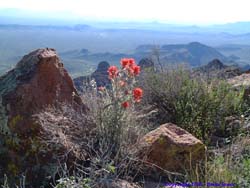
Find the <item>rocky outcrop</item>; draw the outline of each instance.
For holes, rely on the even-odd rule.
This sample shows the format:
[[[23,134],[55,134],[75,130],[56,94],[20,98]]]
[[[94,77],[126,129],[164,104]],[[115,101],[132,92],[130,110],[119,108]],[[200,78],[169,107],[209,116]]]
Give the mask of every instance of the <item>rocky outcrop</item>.
[[[39,49],[27,55],[18,63],[14,69],[10,71],[0,78],[0,93],[2,100],[2,104],[8,108],[8,116],[11,117],[24,113],[28,115],[33,113],[45,106],[52,105],[59,102],[64,102],[73,104],[77,109],[77,106],[82,106],[82,102],[79,96],[78,96],[72,80],[60,61],[56,53],[53,49]],[[73,92],[75,95],[73,96]]]
[[[89,76],[81,76],[74,79],[74,83],[77,89],[77,90],[82,92],[85,89],[83,88],[89,87],[90,82],[93,78],[95,80],[96,84],[97,87],[106,86],[110,85],[110,80],[108,79],[108,75],[107,71],[109,67],[110,66],[108,62],[104,61],[103,61],[99,63],[97,68],[95,72],[94,72]]]
[[[219,59],[215,59],[213,60],[203,67],[204,69],[205,70],[210,71],[215,70],[219,70],[224,69],[228,66],[225,66]]]
[[[62,155],[68,152],[66,145],[60,143],[51,147],[45,141],[57,135],[52,135],[38,120],[34,115],[41,113],[46,108],[63,104],[70,107],[76,112],[81,113],[85,113],[86,107],[82,102],[75,88],[72,80],[60,61],[54,49],[47,48],[34,51],[27,55],[18,63],[14,69],[8,72],[0,78],[0,125],[1,129],[0,136],[0,172],[1,178],[3,173],[10,174],[13,178],[21,173],[25,172],[27,177],[27,181],[32,183],[29,187],[35,186],[45,180],[47,176],[52,175],[49,173],[54,173],[53,164],[57,162],[57,154]],[[55,123],[50,126],[57,126]]]
[[[183,172],[183,169],[190,169],[190,163],[194,167],[198,163],[203,161],[205,156],[205,145],[199,140],[186,131],[175,125],[170,123],[167,123],[152,131],[145,135],[136,145],[136,152],[139,157],[144,160],[146,164],[151,164],[153,168],[154,166],[159,169],[163,169],[174,172]]]
[[[241,74],[241,71],[239,67],[235,66],[231,66],[225,65],[218,59],[214,59],[206,65],[200,67],[193,70],[193,74],[196,76],[202,76],[208,79],[217,78],[221,79],[225,79],[232,78]]]
[[[147,70],[154,70],[155,65],[153,60],[149,58],[142,58],[139,62],[138,64],[140,67],[142,71]]]

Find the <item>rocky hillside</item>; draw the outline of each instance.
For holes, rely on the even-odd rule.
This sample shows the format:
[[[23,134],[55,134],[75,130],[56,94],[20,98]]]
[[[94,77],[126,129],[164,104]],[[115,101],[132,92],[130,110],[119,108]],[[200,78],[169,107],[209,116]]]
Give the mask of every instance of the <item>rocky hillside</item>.
[[[225,79],[232,78],[241,74],[242,72],[240,68],[236,66],[229,66],[224,64],[218,59],[214,59],[207,64],[197,68],[194,68],[193,71],[194,76],[202,76],[208,79],[215,78]]]

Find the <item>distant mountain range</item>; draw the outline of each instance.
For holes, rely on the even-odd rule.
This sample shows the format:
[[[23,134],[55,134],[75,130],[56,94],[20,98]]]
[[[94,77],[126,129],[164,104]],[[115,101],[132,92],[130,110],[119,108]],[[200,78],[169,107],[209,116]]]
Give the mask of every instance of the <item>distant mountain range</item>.
[[[120,59],[126,57],[132,57],[139,61],[143,58],[153,56],[154,50],[157,50],[160,56],[161,63],[166,64],[187,63],[193,67],[200,66],[209,62],[214,59],[218,59],[224,62],[228,62],[228,58],[223,55],[215,49],[213,48],[197,42],[194,42],[186,44],[167,45],[163,45],[157,48],[156,46],[152,45],[143,45],[139,46],[135,49],[134,53],[129,54],[121,53],[92,53],[86,49],[67,51],[59,54],[64,60],[81,59],[85,60],[87,62],[94,62],[107,61],[113,64],[119,63]]]
[[[216,58],[219,59],[224,62],[228,59],[218,51],[215,49],[206,45],[202,44],[198,42],[190,42],[192,43],[184,44],[163,45],[159,48],[160,55],[161,55],[160,59],[161,59],[163,63],[187,63],[192,66],[199,66],[207,63],[212,60]],[[152,46],[148,46],[142,45],[144,46],[140,46],[135,50],[138,52],[143,52],[147,51],[152,50]]]
[[[237,63],[245,67],[250,61],[250,33],[233,34],[224,32],[213,32],[210,27],[185,26],[165,24],[156,22],[148,23],[106,23],[88,22],[80,24],[73,24],[65,25],[61,24],[51,25],[51,23],[35,25],[29,24],[24,25],[20,24],[1,24],[3,19],[0,12],[0,74],[9,69],[25,54],[30,51],[39,48],[51,47],[58,51],[66,67],[73,77],[78,76],[84,73],[94,71],[99,61],[107,61],[111,64],[118,64],[121,58],[126,57],[133,57],[138,61],[145,57],[152,56],[152,49],[158,48],[161,62],[166,63],[188,63],[192,66],[199,66],[207,63],[215,58],[220,60],[225,63]],[[239,27],[244,26],[248,29],[248,23],[238,23],[235,26]],[[227,28],[234,27],[233,24],[226,27],[218,26],[214,26],[222,30]]]

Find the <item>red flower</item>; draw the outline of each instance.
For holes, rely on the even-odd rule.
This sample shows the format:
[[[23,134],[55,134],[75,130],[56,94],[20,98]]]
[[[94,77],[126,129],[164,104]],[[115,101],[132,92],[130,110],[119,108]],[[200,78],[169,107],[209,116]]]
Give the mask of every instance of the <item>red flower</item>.
[[[122,68],[125,68],[129,66],[129,59],[125,58],[121,59],[121,62]]]
[[[143,94],[143,90],[140,88],[136,88],[134,89],[133,90],[133,95],[135,102],[140,102],[141,99]]]
[[[137,76],[140,72],[140,66],[135,65],[134,67],[133,65],[133,71],[135,76]]]
[[[123,108],[127,108],[131,105],[130,104],[127,100],[126,102],[123,102],[122,105]]]
[[[118,74],[118,68],[115,66],[110,66],[108,70],[109,75],[109,79],[111,79],[115,78]]]
[[[133,76],[134,74],[134,69],[132,68],[128,68],[128,72],[130,76]]]
[[[133,65],[128,69],[129,75],[134,76],[135,76],[139,75],[140,71],[140,66],[134,65]]]
[[[130,66],[130,68],[135,65],[135,60],[132,58],[125,58],[121,59],[121,62],[122,68],[129,68]]]
[[[128,64],[131,68],[134,64],[135,66],[135,60],[132,58],[128,59],[129,62]]]

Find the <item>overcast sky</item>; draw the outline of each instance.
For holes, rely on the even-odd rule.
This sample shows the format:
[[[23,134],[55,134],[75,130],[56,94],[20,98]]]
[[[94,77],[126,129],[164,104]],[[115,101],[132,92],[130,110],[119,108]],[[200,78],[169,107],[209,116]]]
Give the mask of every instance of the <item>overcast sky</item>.
[[[40,0],[42,1],[34,0],[0,0],[0,8],[10,8],[19,9],[42,13],[49,15],[56,15],[62,17],[68,18],[70,17],[100,20],[141,21],[155,21],[172,23],[197,24],[212,24],[233,22],[242,21],[250,21],[250,0]]]

